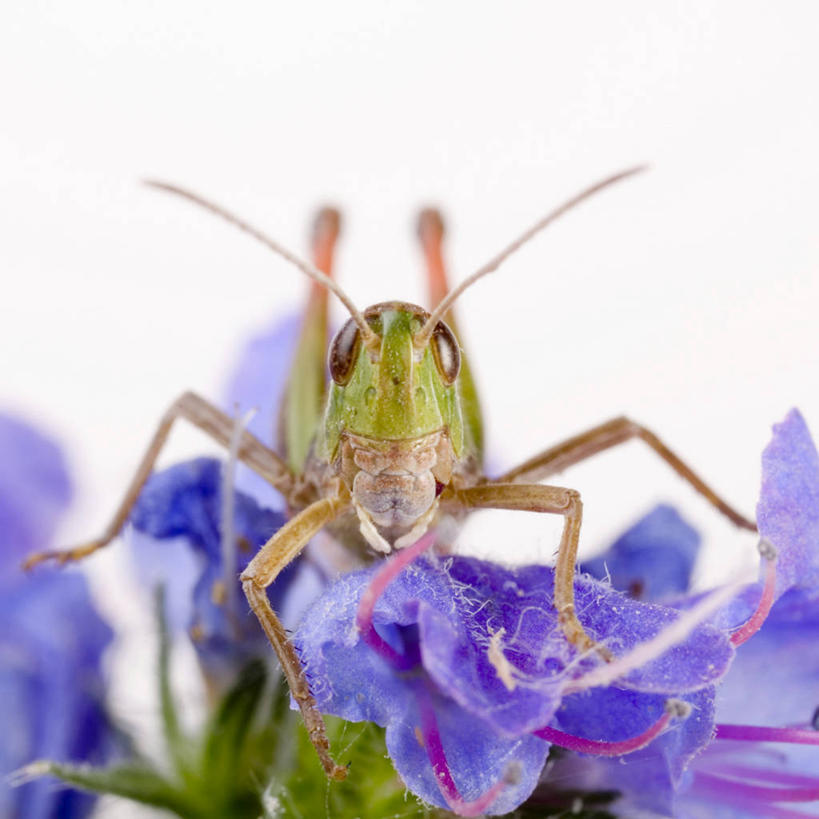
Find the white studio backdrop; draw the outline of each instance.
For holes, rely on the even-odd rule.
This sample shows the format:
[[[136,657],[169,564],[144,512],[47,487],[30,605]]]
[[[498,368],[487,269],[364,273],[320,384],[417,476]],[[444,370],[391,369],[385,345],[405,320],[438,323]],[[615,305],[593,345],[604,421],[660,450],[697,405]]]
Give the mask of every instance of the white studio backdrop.
[[[459,317],[484,399],[492,463],[500,468],[613,415],[626,413],[655,430],[738,508],[752,514],[758,489],[759,457],[773,423],[796,405],[819,434],[819,238],[819,122],[817,29],[819,9],[814,3],[646,3],[615,3],[192,3],[13,3],[0,10],[0,271],[0,405],[46,426],[65,446],[77,479],[78,501],[61,534],[66,544],[95,535],[108,519],[162,410],[186,387],[216,399],[230,364],[245,338],[278,315],[298,308],[307,284],[299,273],[244,236],[192,207],[139,186],[146,175],[186,185],[228,206],[302,253],[310,215],[321,202],[337,203],[347,217],[338,258],[338,277],[357,304],[423,299],[420,256],[414,242],[413,217],[421,204],[436,203],[447,214],[452,278],[462,279],[552,206],[596,179],[635,163],[649,162],[652,171],[599,195],[550,229],[462,298]],[[559,480],[582,491],[587,515],[581,542],[589,554],[660,500],[673,501],[704,532],[707,557],[697,571],[701,586],[753,566],[753,539],[739,535],[638,442],[566,472]],[[509,560],[549,559],[557,542],[559,523],[492,513],[463,533],[463,546]],[[123,548],[90,566],[105,609],[142,616],[144,599],[123,593],[129,559]],[[163,463],[213,449],[201,435],[179,428]]]

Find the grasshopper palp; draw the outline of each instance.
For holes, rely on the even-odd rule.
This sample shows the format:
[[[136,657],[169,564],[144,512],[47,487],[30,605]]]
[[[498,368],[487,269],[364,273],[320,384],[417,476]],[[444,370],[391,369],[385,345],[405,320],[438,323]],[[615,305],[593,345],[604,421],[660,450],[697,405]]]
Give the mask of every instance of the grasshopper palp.
[[[582,518],[582,502],[576,490],[538,483],[556,472],[633,438],[642,440],[735,525],[755,531],[755,525],[725,502],[652,432],[627,418],[616,418],[548,449],[494,479],[483,472],[483,427],[477,391],[461,347],[452,304],[467,287],[496,269],[507,257],[561,215],[599,191],[642,170],[635,167],[599,181],[548,214],[457,287],[449,291],[442,254],[443,222],[436,210],[421,211],[418,228],[427,268],[432,311],[400,301],[380,303],[360,312],[331,276],[333,252],[339,230],[338,213],[324,208],[315,223],[310,264],[225,209],[174,185],[150,181],[149,185],[185,197],[235,225],[281,255],[313,279],[297,350],[281,411],[279,454],[246,431],[241,432],[236,455],[283,494],[292,516],[264,545],[240,576],[245,594],[278,657],[327,776],[343,779],[347,770],[333,761],[323,723],[296,654],[266,594],[266,589],[318,531],[326,527],[345,545],[370,556],[409,546],[443,516],[460,517],[474,509],[489,508],[530,511],[561,515],[564,521],[555,570],[554,602],[565,637],[581,651],[595,651],[605,660],[612,655],[588,635],[574,610],[573,578]],[[110,542],[122,529],[176,418],[185,418],[227,447],[233,434],[234,420],[198,396],[186,392],[166,412],[112,521],[99,539],[69,551],[32,554],[27,567],[51,558],[61,563],[82,558]],[[336,295],[351,314],[329,345],[330,384],[324,385],[328,291]]]

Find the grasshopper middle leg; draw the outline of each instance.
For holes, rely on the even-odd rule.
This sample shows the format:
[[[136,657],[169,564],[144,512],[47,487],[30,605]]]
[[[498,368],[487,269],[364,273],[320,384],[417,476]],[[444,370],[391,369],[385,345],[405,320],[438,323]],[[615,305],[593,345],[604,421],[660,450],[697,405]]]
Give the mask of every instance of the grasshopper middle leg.
[[[276,653],[293,696],[299,706],[310,739],[329,778],[338,780],[346,777],[347,768],[338,764],[331,758],[325,725],[308,685],[300,660],[288,638],[284,628],[269,602],[266,589],[318,531],[349,507],[349,499],[337,495],[317,501],[292,518],[270,538],[245,569],[240,578],[249,603]]]
[[[148,478],[177,418],[183,418],[199,428],[223,446],[228,447],[235,427],[235,420],[193,392],[186,392],[169,407],[159,424],[125,493],[112,519],[100,537],[72,549],[41,552],[30,555],[24,563],[24,568],[28,569],[47,560],[54,560],[60,564],[80,560],[109,544],[119,533],[127,521],[142,489]],[[267,480],[277,489],[285,494],[289,493],[294,483],[294,477],[284,462],[252,434],[243,429],[238,452],[238,458]]]
[[[489,483],[454,491],[453,498],[457,504],[469,508],[491,508],[559,514],[564,516],[564,525],[555,568],[554,593],[554,603],[561,627],[567,639],[581,651],[595,650],[606,660],[612,659],[611,653],[587,634],[576,614],[574,604],[574,570],[582,518],[582,504],[579,493],[575,490],[561,487],[536,484]]]

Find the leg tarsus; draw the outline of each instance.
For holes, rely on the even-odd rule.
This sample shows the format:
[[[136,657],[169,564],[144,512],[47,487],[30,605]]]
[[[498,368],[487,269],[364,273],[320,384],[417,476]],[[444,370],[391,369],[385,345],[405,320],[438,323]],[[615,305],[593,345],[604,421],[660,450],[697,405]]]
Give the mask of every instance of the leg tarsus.
[[[41,563],[52,560],[58,565],[62,566],[70,562],[75,562],[83,559],[109,543],[110,539],[101,538],[67,550],[51,550],[34,553],[28,556],[22,564],[22,570],[27,571]]]

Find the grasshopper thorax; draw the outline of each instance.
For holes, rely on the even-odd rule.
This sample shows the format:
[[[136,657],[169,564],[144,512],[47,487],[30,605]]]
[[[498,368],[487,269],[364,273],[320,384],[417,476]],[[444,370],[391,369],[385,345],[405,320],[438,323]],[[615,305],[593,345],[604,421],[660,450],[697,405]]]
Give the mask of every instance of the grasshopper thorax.
[[[442,320],[428,339],[419,344],[415,338],[430,316],[422,307],[401,302],[386,302],[369,307],[363,315],[375,338],[366,344],[355,321],[351,318],[336,335],[330,347],[328,362],[331,376],[323,426],[316,442],[315,454],[341,478],[350,490],[365,539],[382,552],[414,542],[434,517],[438,494],[451,478],[454,464],[464,456],[464,430],[459,388],[460,350],[455,336]]]

